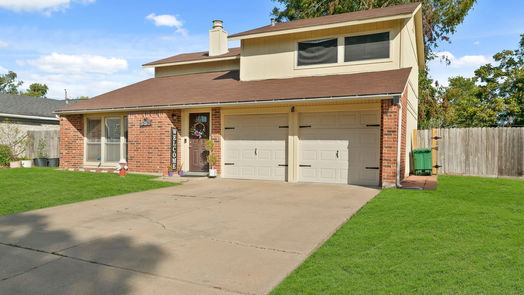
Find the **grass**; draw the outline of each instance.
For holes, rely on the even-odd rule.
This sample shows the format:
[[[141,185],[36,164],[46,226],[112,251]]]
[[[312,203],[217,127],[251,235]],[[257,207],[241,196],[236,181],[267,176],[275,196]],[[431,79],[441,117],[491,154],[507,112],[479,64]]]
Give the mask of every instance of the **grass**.
[[[272,295],[291,294],[511,294],[524,294],[524,181],[519,180],[440,176],[437,191],[384,190],[359,212],[271,293]]]
[[[17,169],[0,169],[0,216],[42,208],[78,202],[122,194],[171,186],[177,184],[150,180],[156,176],[130,174],[124,178],[114,174],[105,173],[75,172],[58,170],[51,168],[19,168]]]

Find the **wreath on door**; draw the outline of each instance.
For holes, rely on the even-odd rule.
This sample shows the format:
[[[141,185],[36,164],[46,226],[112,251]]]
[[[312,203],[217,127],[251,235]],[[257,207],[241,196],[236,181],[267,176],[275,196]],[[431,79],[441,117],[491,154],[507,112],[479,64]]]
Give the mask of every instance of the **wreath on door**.
[[[200,122],[196,122],[192,127],[190,131],[190,133],[193,137],[201,139],[201,138],[205,136],[206,128],[204,124]]]

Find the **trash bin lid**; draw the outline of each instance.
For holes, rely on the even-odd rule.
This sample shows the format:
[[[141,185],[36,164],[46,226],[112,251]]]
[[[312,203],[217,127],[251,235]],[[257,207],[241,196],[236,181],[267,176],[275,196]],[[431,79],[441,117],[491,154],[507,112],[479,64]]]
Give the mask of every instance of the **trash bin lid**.
[[[433,150],[430,148],[417,148],[419,149],[415,149],[414,148],[413,153],[419,154],[417,153],[429,153]]]

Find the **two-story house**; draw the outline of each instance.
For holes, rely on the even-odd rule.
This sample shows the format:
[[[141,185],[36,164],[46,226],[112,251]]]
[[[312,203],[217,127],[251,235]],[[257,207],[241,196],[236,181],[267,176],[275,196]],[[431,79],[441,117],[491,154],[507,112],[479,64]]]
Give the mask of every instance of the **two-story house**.
[[[61,109],[57,112],[61,118],[61,167],[71,169],[112,169],[121,158],[126,159],[131,172],[165,173],[169,166],[191,172],[208,171],[204,141],[213,140],[218,161],[215,167],[221,177],[299,182],[314,182],[393,186],[408,174],[411,133],[417,127],[418,73],[424,64],[421,5],[415,3],[397,6],[280,23],[272,23],[266,26],[228,36],[221,21],[214,21],[209,34],[209,51],[177,55],[143,65],[154,69],[155,77]],[[240,40],[241,48],[228,48],[228,40]]]

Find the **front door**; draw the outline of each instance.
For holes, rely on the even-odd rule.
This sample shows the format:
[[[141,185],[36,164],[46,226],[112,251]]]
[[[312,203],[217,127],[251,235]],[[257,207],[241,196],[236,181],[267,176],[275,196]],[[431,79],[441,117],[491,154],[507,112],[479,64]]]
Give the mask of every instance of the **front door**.
[[[190,113],[189,120],[189,139],[190,163],[189,167],[191,172],[206,172],[209,170],[207,162],[207,155],[208,153],[205,149],[205,141],[209,139],[210,131],[209,117],[209,113]]]

